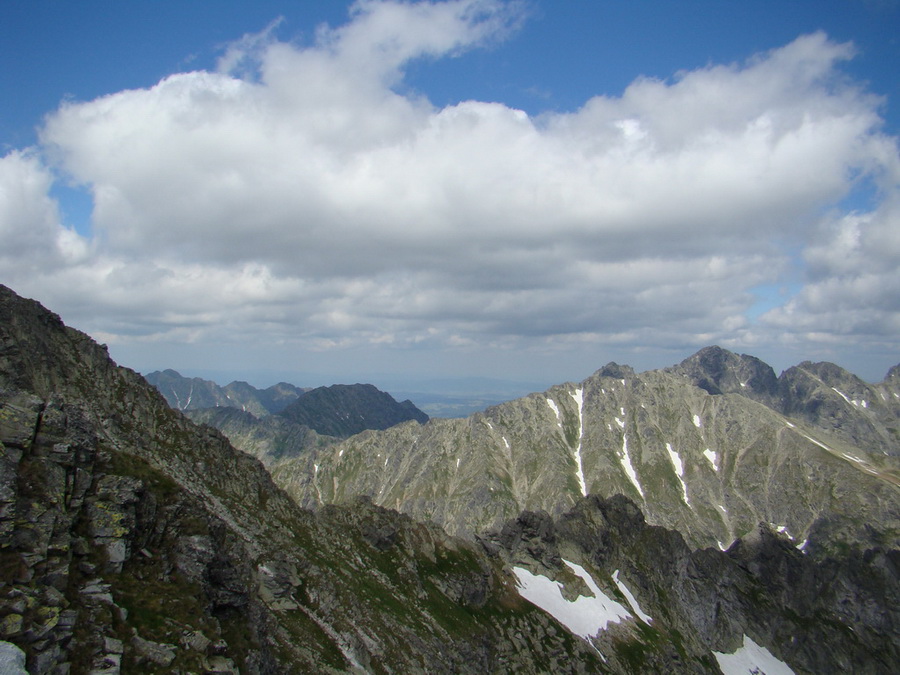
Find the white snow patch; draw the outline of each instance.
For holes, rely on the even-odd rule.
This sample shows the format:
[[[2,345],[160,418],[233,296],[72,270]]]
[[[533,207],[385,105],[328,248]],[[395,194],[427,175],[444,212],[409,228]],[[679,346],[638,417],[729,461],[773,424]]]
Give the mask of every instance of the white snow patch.
[[[851,403],[851,401],[847,395],[833,387],[832,388],[833,392],[834,391],[842,397],[847,403]]]
[[[693,422],[696,428],[701,428],[702,424],[700,416],[694,413],[693,418]]]
[[[622,452],[620,456],[620,461],[626,474],[638,491],[642,498],[644,497],[643,491],[638,479],[637,475],[631,462],[628,450],[627,434],[623,438]]]
[[[574,456],[576,461],[577,471],[577,476],[583,497],[587,495],[586,484],[583,469],[583,465],[581,452],[582,446],[582,439],[584,430],[583,425],[583,388],[577,388],[574,393],[570,394],[578,406],[579,426],[578,445],[574,452]]]
[[[341,457],[342,457],[343,453],[344,453],[344,449],[343,448],[339,451],[338,456]]]
[[[625,409],[624,407],[620,407],[620,414],[624,417],[626,414]]]
[[[722,542],[717,540],[717,544],[720,550],[723,551],[727,550],[727,548]]]
[[[508,449],[510,448],[510,445],[506,437],[505,436],[501,436],[502,439],[507,450]]]
[[[458,470],[460,463],[460,459],[461,458],[457,457],[456,462],[456,467]]]
[[[638,617],[638,618],[648,624],[652,622],[652,617],[651,617],[641,610],[634,596],[624,583],[618,579],[619,570],[618,569],[613,572],[612,577],[619,589],[625,596],[631,608]]]
[[[549,406],[554,412],[556,416],[558,425],[562,429],[561,415],[559,409],[554,401],[549,398],[545,398]]]
[[[801,551],[805,553],[805,548],[809,540],[805,539],[803,541],[796,545],[796,548]]]
[[[710,463],[715,471],[719,470],[718,462],[717,453],[707,448],[703,452],[704,455]]]
[[[786,425],[790,428],[796,428],[794,424],[788,421],[786,421]]]
[[[614,419],[618,426],[623,429],[625,428],[625,424],[624,420],[620,419],[619,417],[615,417]]]
[[[688,505],[690,505],[686,485],[683,479],[684,469],[683,464],[679,455],[673,448],[671,444],[667,442],[666,447],[668,453],[676,475],[681,485],[683,496],[683,501]]]
[[[550,614],[575,634],[587,640],[604,630],[610,622],[617,622],[632,617],[626,608],[603,593],[582,566],[564,560],[565,564],[571,568],[576,575],[583,579],[592,593],[593,597],[580,596],[573,601],[566,600],[561,592],[562,585],[543,576],[535,575],[522,567],[512,567],[518,582],[518,589],[521,596]]]
[[[793,675],[794,671],[786,664],[775,657],[765,648],[758,645],[751,639],[744,634],[743,639],[743,646],[739,648],[732,654],[728,654],[712,651],[722,672],[726,675]]]
[[[490,421],[485,420],[486,425],[490,428],[489,429],[493,430],[494,427],[493,426]]]
[[[726,514],[728,513],[726,507],[722,505],[717,505],[717,506],[722,512]]]

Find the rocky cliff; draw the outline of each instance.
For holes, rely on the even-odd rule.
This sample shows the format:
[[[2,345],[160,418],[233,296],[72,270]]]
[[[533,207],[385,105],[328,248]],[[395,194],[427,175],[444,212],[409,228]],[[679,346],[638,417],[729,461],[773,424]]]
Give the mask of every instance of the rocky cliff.
[[[235,449],[214,429],[197,427],[173,409],[134,372],[115,366],[101,347],[36,304],[0,287],[0,636],[24,650],[30,673],[141,672],[548,672],[602,672],[602,662],[592,649],[517,595],[509,576],[474,544],[449,538],[439,529],[361,502],[311,513],[301,509],[273,484],[260,462]]]

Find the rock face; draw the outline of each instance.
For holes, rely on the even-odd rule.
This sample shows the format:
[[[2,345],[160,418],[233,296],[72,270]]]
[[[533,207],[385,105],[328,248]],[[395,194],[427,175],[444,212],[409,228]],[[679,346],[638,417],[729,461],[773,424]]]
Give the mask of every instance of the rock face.
[[[102,348],[39,306],[0,288],[0,637],[25,651],[29,673],[206,672],[278,673],[297,672],[604,672],[602,661],[589,646],[519,596],[499,561],[488,559],[476,544],[450,538],[435,526],[421,524],[363,501],[310,513],[301,509],[274,486],[260,462],[233,448],[219,432],[190,423],[134,372],[114,366]]]
[[[260,416],[279,412],[291,403],[304,394],[306,390],[284,382],[260,390],[245,382],[235,381],[223,387],[211,381],[200,378],[187,378],[182,376],[175,370],[168,369],[147,374],[144,378],[159,390],[171,407],[183,411],[196,410],[215,407],[232,407]]]
[[[398,403],[393,397],[370,384],[335,385],[313,389],[281,411],[280,415],[295,423],[307,426],[319,434],[344,438],[369,429],[380,430],[411,420],[421,423],[428,422],[428,416],[408,400]]]
[[[514,569],[547,576],[575,596],[584,592],[568,561],[575,561],[589,571],[593,581],[629,617],[608,627],[593,642],[613,669],[620,672],[686,672],[704,662],[711,667],[710,652],[733,653],[747,636],[799,672],[891,672],[900,657],[900,622],[900,551],[877,548],[864,551],[854,548],[842,559],[830,558],[820,562],[798,551],[792,542],[763,523],[724,553],[713,549],[691,551],[679,534],[646,524],[636,504],[622,496],[605,499],[592,496],[579,501],[572,510],[553,520],[546,512],[526,512],[485,537]],[[622,641],[636,634],[643,638],[626,649]]]
[[[626,366],[610,364],[579,384],[569,383],[488,409],[468,418],[402,425],[380,432],[367,432],[273,467],[275,480],[303,505],[338,503],[363,493],[379,504],[440,523],[452,533],[469,536],[499,526],[523,510],[543,510],[555,516],[569,509],[584,494],[626,494],[640,505],[649,522],[680,531],[692,546],[726,546],[764,521],[802,542],[815,525],[849,542],[871,541],[869,525],[873,523],[894,543],[900,535],[900,469],[896,419],[900,409],[897,377],[871,387],[834,366],[803,364],[777,378],[759,360],[710,347],[672,369],[636,373]]]

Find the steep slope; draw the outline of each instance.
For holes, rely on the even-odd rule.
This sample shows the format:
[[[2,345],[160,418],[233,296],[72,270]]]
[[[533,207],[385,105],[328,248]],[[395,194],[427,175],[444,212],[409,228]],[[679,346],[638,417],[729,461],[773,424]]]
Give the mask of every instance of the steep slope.
[[[679,530],[693,546],[725,546],[763,521],[784,529],[801,542],[815,522],[825,519],[853,541],[867,541],[869,524],[876,524],[894,538],[900,533],[900,474],[896,461],[879,447],[851,444],[847,436],[803,418],[791,418],[741,393],[711,393],[695,384],[696,374],[679,370],[639,373],[612,363],[581,383],[561,385],[460,420],[433,420],[424,426],[405,424],[382,432],[361,434],[335,446],[281,464],[272,471],[276,481],[303,504],[335,503],[363,493],[379,504],[443,524],[450,532],[470,535],[497,526],[524,509],[560,514],[584,494],[626,494],[640,504],[650,522]],[[771,399],[771,378],[760,373],[756,396]],[[719,391],[728,384],[719,377],[706,379]],[[872,409],[859,406],[858,415],[868,415]],[[885,407],[898,405],[886,394]],[[754,362],[753,374],[762,371]]]
[[[690,550],[678,533],[647,525],[635,504],[621,495],[606,500],[591,495],[555,520],[544,512],[525,512],[486,537],[523,583],[525,593],[575,629],[585,626],[586,612],[572,612],[576,604],[593,610],[593,617],[608,624],[592,642],[615,670],[627,672],[668,672],[702,662],[712,671],[712,660],[726,672],[789,672],[788,666],[799,672],[890,673],[900,658],[900,551],[881,548],[853,549],[840,559],[830,558],[820,562],[798,551],[791,541],[762,524],[724,553],[714,549]],[[744,670],[730,670],[727,663],[744,659]],[[588,602],[585,586],[593,587],[593,602]],[[751,660],[758,670],[747,668]]]
[[[206,424],[222,432],[232,444],[263,462],[267,466],[271,466],[280,461],[303,454],[311,449],[326,447],[335,443],[340,439],[318,434],[307,426],[296,423],[280,415],[269,415],[259,418],[248,412],[231,407],[217,407],[185,411],[185,416],[199,424]]]
[[[393,397],[370,384],[349,385],[335,385],[313,389],[280,412],[281,416],[297,424],[304,425],[323,435],[338,437],[347,437],[368,429],[382,430],[409,420],[425,423],[429,417],[419,410],[408,400],[398,403]]]
[[[245,382],[235,381],[223,387],[209,380],[183,377],[175,370],[168,369],[163,371],[155,371],[145,375],[145,379],[159,390],[171,407],[183,411],[196,410],[215,407],[233,407],[260,416],[279,412],[303,395],[305,390],[283,382],[261,390]]]
[[[0,637],[23,648],[32,674],[72,672],[323,672],[603,672],[604,666],[593,650],[520,597],[497,561],[489,561],[474,544],[448,538],[442,531],[362,502],[313,514],[302,510],[273,485],[261,463],[236,450],[217,431],[192,425],[134,372],[114,366],[104,349],[39,306],[0,286],[0,577]]]

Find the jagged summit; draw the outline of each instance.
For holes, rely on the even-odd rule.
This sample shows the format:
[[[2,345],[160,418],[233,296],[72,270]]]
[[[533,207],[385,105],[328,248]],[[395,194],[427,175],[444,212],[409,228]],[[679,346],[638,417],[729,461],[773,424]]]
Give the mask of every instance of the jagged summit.
[[[680,373],[691,379],[695,385],[713,395],[729,393],[737,393],[770,406],[778,400],[778,381],[774,371],[769,365],[755,357],[743,354],[739,355],[717,346],[711,346],[702,349],[673,368],[667,369],[671,372]]]

